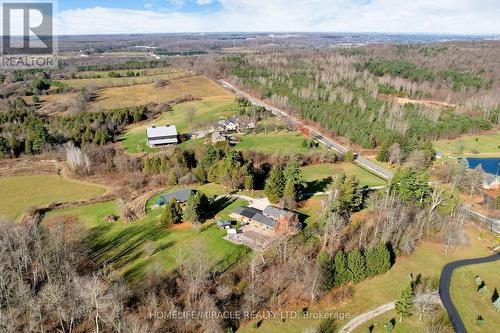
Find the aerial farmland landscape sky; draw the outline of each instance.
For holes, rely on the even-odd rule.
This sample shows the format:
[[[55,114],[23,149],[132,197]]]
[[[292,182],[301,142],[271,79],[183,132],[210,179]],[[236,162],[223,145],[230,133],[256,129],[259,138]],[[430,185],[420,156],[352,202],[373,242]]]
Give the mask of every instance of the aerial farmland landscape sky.
[[[385,0],[275,0],[180,0],[104,1],[93,0],[89,1],[65,0],[59,2],[60,33],[65,34],[139,33],[192,32],[262,31],[283,32],[378,32],[411,33],[482,34],[500,33],[500,7],[496,0],[431,0],[409,1]]]
[[[500,0],[0,0],[0,333],[498,333],[500,323]]]

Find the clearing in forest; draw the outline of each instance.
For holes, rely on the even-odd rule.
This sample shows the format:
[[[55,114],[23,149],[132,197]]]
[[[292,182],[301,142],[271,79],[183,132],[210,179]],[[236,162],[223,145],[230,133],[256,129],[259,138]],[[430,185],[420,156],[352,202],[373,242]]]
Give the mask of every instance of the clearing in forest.
[[[57,175],[31,175],[27,176],[4,177],[0,178],[0,216],[6,216],[10,218],[16,219],[20,217],[26,208],[34,206],[39,206],[55,202],[62,202],[87,199],[99,196],[106,191],[105,187],[93,184],[70,180]]]

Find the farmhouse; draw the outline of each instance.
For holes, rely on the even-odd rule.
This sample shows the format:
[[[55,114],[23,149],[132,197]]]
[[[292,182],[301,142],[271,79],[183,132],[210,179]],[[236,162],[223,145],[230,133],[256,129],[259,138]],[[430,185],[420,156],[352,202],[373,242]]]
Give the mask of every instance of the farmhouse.
[[[243,223],[247,223],[256,227],[266,230],[289,232],[291,227],[296,228],[299,223],[298,218],[296,213],[278,208],[273,206],[268,206],[262,211],[252,207],[242,206],[236,208],[230,216]],[[293,224],[293,226],[288,225]]]
[[[172,198],[174,198],[180,203],[186,203],[188,199],[195,191],[190,189],[179,189],[181,190],[174,191],[161,195],[159,199],[158,199],[156,203],[160,206],[164,205],[170,202]]]
[[[248,117],[231,117],[226,119],[220,120],[213,126],[213,130],[218,132],[233,131],[237,131],[255,128],[255,122]]]
[[[177,144],[178,142],[176,126],[174,125],[168,125],[164,126],[154,126],[147,128],[147,134],[148,146],[152,148],[164,145],[173,144]]]

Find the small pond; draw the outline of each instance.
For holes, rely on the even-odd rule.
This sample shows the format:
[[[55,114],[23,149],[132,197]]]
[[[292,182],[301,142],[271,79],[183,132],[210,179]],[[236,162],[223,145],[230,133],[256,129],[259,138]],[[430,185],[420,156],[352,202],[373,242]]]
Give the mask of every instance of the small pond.
[[[499,174],[500,176],[500,158],[466,158],[469,168],[473,169],[477,167],[479,165],[481,165],[484,171],[484,172],[495,175]]]

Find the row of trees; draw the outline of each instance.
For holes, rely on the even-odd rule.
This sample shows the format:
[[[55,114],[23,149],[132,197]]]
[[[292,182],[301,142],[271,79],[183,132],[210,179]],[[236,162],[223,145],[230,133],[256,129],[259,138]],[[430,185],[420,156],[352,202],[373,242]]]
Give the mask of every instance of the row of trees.
[[[362,252],[356,249],[346,254],[340,249],[332,258],[327,252],[320,252],[317,258],[323,279],[324,288],[328,290],[348,282],[358,283],[367,278],[382,274],[389,270],[391,266],[391,254],[387,246],[382,243],[378,243],[375,247],[366,249]]]

